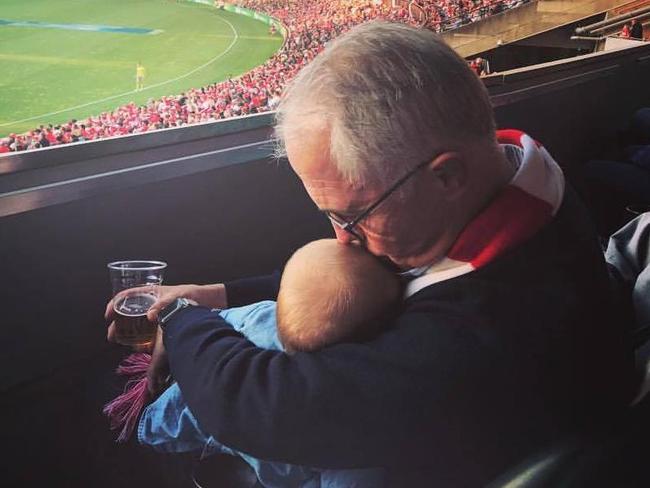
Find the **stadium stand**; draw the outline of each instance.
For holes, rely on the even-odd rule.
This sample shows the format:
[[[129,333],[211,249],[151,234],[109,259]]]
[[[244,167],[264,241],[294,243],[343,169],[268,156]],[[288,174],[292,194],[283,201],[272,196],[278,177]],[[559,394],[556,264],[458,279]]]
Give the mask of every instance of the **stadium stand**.
[[[530,0],[509,0],[503,1],[475,0],[462,0],[454,1],[446,0],[442,1],[434,0],[419,0],[427,15],[426,26],[436,32],[440,32],[450,30],[482,19],[502,12],[508,9],[517,7],[529,1]]]
[[[377,19],[421,25],[438,32],[455,28],[524,4],[531,0],[418,0],[412,3],[422,15],[413,15],[414,9],[407,4],[399,4],[394,8],[372,0],[341,0],[336,2],[296,0],[242,0],[238,5],[252,10],[263,12],[281,21],[286,27],[288,33],[282,48],[265,63],[240,77],[190,90],[175,96],[166,96],[139,106],[131,103],[83,120],[74,120],[58,125],[42,125],[24,134],[12,134],[0,140],[0,153],[28,150],[90,140],[148,132],[154,130],[212,121],[274,110],[283,88],[304,65],[314,58],[327,42],[358,24]]]

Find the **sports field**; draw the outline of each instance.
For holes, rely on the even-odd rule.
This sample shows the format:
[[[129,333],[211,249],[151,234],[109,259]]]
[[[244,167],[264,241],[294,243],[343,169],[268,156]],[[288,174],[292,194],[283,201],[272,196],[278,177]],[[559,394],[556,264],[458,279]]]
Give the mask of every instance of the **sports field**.
[[[262,63],[281,47],[281,35],[269,35],[267,26],[259,21],[204,5],[174,0],[0,0],[0,137],[13,132],[20,133],[46,123],[54,124],[98,114],[129,102],[145,103],[147,99],[180,93],[184,90],[239,75]],[[145,67],[144,90],[135,92],[135,77],[138,61]]]

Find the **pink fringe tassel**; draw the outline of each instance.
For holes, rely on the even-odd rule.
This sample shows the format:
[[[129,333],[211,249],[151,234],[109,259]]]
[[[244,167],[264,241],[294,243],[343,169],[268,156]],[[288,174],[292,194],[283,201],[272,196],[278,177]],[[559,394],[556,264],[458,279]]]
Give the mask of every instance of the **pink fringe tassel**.
[[[141,412],[149,397],[146,373],[152,357],[145,353],[134,353],[123,360],[116,370],[117,374],[131,377],[127,382],[124,388],[124,392],[104,406],[103,413],[109,417],[111,431],[122,428],[116,442],[125,442],[130,438],[136,425]]]

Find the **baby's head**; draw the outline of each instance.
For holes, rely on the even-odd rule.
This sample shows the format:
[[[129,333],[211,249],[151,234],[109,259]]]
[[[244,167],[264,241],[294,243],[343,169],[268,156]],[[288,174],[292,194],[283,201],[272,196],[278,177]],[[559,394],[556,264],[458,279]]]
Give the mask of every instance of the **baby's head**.
[[[295,252],[286,264],[282,277],[277,303],[277,322],[279,338],[288,352],[313,351],[330,344],[357,340],[377,332],[376,325],[387,321],[378,319],[398,302],[401,290],[397,277],[382,266],[377,259],[359,246],[339,244],[335,239],[324,239],[309,243]]]

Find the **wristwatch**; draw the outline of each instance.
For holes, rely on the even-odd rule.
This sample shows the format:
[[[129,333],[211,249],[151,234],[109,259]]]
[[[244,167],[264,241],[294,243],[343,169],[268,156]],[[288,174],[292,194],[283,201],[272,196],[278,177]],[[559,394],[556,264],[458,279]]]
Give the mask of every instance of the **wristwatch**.
[[[185,298],[177,298],[168,305],[161,310],[158,315],[158,323],[160,327],[164,330],[167,324],[172,317],[181,310],[188,307],[192,305],[196,305],[196,302],[191,301]]]

